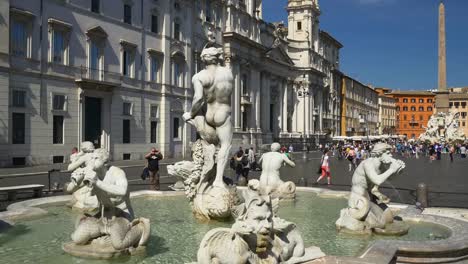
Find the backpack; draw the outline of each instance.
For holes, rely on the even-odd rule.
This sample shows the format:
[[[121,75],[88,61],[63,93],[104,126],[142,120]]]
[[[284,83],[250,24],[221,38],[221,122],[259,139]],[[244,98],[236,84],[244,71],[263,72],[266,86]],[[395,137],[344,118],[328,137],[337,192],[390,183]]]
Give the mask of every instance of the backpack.
[[[249,163],[248,157],[245,155],[244,155],[241,160],[241,164],[244,166],[247,166]]]

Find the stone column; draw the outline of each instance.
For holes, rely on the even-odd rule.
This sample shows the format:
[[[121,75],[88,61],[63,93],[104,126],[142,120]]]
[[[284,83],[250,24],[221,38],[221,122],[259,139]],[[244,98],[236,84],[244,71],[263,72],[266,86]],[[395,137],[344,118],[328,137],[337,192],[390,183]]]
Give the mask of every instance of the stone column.
[[[233,64],[234,86],[234,105],[233,109],[234,125],[235,131],[240,131],[241,129],[241,108],[240,110],[241,104],[241,81],[240,70],[240,66],[238,61],[234,61]]]
[[[270,105],[271,79],[271,75],[267,73],[265,75],[265,89],[263,95],[262,95],[264,99],[263,102],[264,107],[265,111],[264,110],[265,115],[262,117],[264,120],[264,132],[271,132],[270,129],[270,114],[271,116],[270,109]]]
[[[262,86],[261,78],[261,74],[259,71],[255,71],[255,76],[256,81],[255,86],[255,123],[257,132],[262,132],[261,115],[261,84]]]
[[[287,133],[288,111],[288,97],[289,85],[288,81],[285,80],[284,82],[282,94],[282,98],[280,98],[282,101],[282,131],[283,133]]]

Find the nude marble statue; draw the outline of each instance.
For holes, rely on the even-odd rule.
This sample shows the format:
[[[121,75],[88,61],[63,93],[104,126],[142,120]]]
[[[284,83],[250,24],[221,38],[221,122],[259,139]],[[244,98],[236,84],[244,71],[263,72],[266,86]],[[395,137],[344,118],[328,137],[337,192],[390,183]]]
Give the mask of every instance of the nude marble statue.
[[[295,197],[295,190],[296,188],[294,183],[290,181],[286,182],[282,181],[280,177],[280,168],[285,164],[291,167],[295,167],[295,163],[289,159],[286,155],[280,152],[281,147],[279,143],[272,143],[271,148],[271,152],[268,152],[262,155],[259,161],[261,163],[262,169],[260,180],[260,189],[262,193],[269,194],[273,197],[283,199],[288,198],[290,199]]]
[[[337,229],[357,233],[369,233],[377,229],[381,230],[387,228],[389,224],[393,224],[393,214],[384,202],[380,203],[376,200],[385,200],[385,197],[379,195],[378,186],[391,177],[401,172],[406,167],[403,161],[394,159],[391,154],[391,146],[385,143],[377,143],[371,151],[371,157],[361,162],[353,174],[351,192],[348,201],[348,207],[341,210],[340,217],[336,222]],[[400,230],[402,233],[406,230]]]
[[[150,230],[150,224],[148,219],[135,217],[129,198],[128,183],[124,170],[112,165],[108,170],[106,165],[109,156],[105,149],[97,149],[87,155],[85,168],[78,168],[72,175],[72,180],[67,187],[67,191],[72,193],[84,185],[91,189],[91,193],[97,197],[99,211],[94,215],[85,215],[78,220],[75,230],[71,236],[72,242],[63,244],[63,249],[68,253],[77,256],[104,258],[109,258],[123,254],[129,254],[139,248],[144,248],[149,238]]]

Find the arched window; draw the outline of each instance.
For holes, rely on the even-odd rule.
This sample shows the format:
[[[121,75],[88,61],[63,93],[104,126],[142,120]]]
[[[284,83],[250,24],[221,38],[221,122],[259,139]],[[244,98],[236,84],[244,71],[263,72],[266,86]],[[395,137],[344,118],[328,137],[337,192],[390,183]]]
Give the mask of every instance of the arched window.
[[[405,115],[403,115],[403,120],[406,121],[407,120],[407,116]]]
[[[403,100],[403,103],[407,103],[408,101],[407,97],[406,99],[405,97]]]
[[[432,107],[427,107],[427,111],[432,111]]]
[[[403,111],[408,111],[408,107],[406,106],[404,106],[403,109]]]
[[[419,109],[419,111],[424,111],[424,107],[420,106]]]
[[[415,106],[411,106],[411,111],[416,111],[416,107]]]
[[[411,101],[411,103],[415,103],[416,101],[416,99],[412,98]]]

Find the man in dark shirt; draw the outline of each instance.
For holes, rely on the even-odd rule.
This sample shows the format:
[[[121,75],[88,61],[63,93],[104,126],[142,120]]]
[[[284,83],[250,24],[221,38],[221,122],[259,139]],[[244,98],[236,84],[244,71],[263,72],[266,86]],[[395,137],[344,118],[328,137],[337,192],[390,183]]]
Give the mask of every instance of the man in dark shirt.
[[[160,151],[155,148],[151,148],[151,150],[146,156],[145,154],[145,159],[147,159],[147,166],[149,171],[150,185],[151,190],[159,190],[160,188],[159,173],[158,174],[159,168],[159,160],[163,159],[163,155],[160,152]]]

